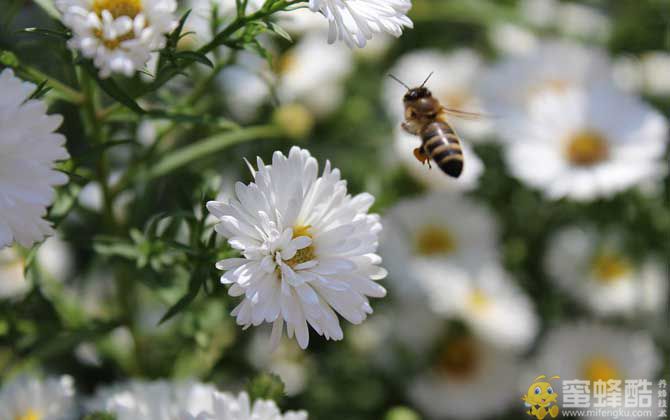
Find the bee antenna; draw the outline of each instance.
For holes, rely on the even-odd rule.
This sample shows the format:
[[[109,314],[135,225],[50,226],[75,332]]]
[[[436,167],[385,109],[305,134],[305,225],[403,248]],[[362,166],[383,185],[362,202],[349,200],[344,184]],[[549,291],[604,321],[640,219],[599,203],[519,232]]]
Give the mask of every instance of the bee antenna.
[[[393,74],[389,74],[388,76],[399,83],[400,84],[405,87],[409,90],[411,89],[410,87],[395,76]]]
[[[424,81],[421,85],[420,87],[423,88],[425,85],[427,83],[434,73],[435,72],[431,72]]]

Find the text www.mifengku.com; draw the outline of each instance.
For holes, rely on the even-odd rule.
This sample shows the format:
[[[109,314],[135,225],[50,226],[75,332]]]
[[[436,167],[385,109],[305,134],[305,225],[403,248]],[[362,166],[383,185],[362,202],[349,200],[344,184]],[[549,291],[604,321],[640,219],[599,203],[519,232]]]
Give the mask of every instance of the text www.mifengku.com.
[[[637,418],[642,417],[654,417],[653,409],[633,409],[620,407],[618,408],[599,408],[577,409],[566,409],[562,410],[563,416],[588,417],[599,417],[615,419]]]

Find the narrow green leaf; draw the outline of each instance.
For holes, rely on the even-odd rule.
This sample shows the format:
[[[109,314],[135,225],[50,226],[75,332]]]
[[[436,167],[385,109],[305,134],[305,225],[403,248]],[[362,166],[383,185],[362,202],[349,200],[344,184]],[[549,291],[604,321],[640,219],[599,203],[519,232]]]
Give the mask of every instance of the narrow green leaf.
[[[270,26],[271,30],[277,34],[278,35],[290,42],[293,42],[292,38],[289,33],[280,26],[277,24],[271,21]]]
[[[174,54],[175,57],[194,61],[209,66],[210,68],[214,68],[214,64],[207,58],[205,54],[200,53],[193,51],[182,51]]]
[[[31,27],[32,28],[27,28],[17,31],[19,33],[24,33],[41,35],[47,37],[53,38],[61,40],[68,40],[71,35],[69,32],[63,31],[64,32],[54,30]]]
[[[158,323],[159,326],[174,316],[185,309],[197,296],[200,290],[202,283],[202,278],[199,274],[199,271],[196,271],[192,276],[189,283],[189,287],[187,293],[183,296],[171,307],[168,310]]]
[[[27,100],[38,99],[40,99],[47,93],[51,90],[51,88],[46,86],[49,80],[45,79],[38,85],[28,98]]]
[[[101,89],[111,97],[115,99],[128,108],[139,114],[143,114],[146,112],[124,91],[118,86],[112,78],[102,79],[98,76],[97,69],[95,68],[90,60],[81,60],[79,63],[85,70],[94,79]]]

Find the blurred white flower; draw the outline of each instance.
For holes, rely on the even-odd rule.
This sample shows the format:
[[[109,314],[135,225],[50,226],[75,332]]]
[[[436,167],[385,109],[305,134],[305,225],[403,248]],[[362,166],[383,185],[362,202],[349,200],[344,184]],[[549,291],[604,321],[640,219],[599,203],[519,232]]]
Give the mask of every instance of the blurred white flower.
[[[351,323],[360,324],[372,311],[367,297],[384,297],[387,291],[375,281],[386,277],[386,271],[377,265],[382,261],[376,253],[381,226],[378,216],[367,212],[375,199],[369,194],[348,195],[345,181],[341,180],[339,171],[326,162],[322,176],[318,177],[318,162],[305,150],[292,146],[288,158],[280,152],[274,152],[271,166],[258,159],[253,183],[236,185],[236,198],[226,202],[208,202],[207,209],[221,221],[214,229],[226,238],[232,247],[242,252],[243,258],[230,258],[217,263],[218,268],[227,271],[221,278],[222,283],[231,285],[229,295],[245,297],[233,311],[238,324],[247,327],[265,322],[273,323],[272,344],[277,347],[286,321],[289,338],[294,334],[301,348],[306,348],[309,340],[308,323],[319,334],[329,339],[341,340],[343,335],[336,312]]]
[[[653,95],[664,96],[670,95],[670,54],[664,51],[650,51],[645,53],[641,57],[641,64],[644,83],[644,88],[645,92]]]
[[[398,127],[395,131],[394,138],[394,149],[399,160],[407,169],[412,177],[413,177],[427,188],[434,190],[462,190],[464,191],[476,189],[479,184],[479,179],[484,171],[484,164],[465,140],[461,143],[464,159],[463,171],[457,181],[448,176],[433,164],[432,170],[414,157],[413,150],[421,145],[421,141],[420,137],[412,135]]]
[[[283,341],[273,353],[267,352],[268,344],[267,336],[259,333],[254,335],[248,348],[247,356],[251,364],[259,371],[269,372],[277,374],[281,379],[285,386],[285,391],[287,396],[294,396],[303,391],[307,383],[308,377],[308,368],[310,361],[308,354],[302,351],[294,341]],[[370,323],[370,321],[358,327],[362,328]]]
[[[194,382],[180,382],[158,381],[153,382],[135,381],[99,388],[93,397],[85,403],[86,412],[103,411],[115,414],[117,420],[183,420],[186,414],[195,415],[201,412],[212,412],[214,404],[213,399],[213,394],[216,390],[213,386]]]
[[[565,35],[601,41],[606,41],[610,36],[612,30],[612,26],[607,16],[597,9],[586,5],[572,2],[566,2],[560,4],[554,23],[559,30]]]
[[[436,261],[416,268],[421,281],[426,288],[430,306],[439,315],[443,317],[461,319],[473,332],[478,337],[497,347],[505,350],[524,351],[531,345],[539,330],[539,321],[531,300],[508,276],[497,263],[483,263],[479,268],[468,270],[454,270],[452,266],[445,268],[443,263]]]
[[[640,60],[633,56],[629,55],[622,55],[613,59],[612,68],[612,75],[614,83],[623,90],[629,92],[642,92],[644,85],[644,78],[641,65]]]
[[[251,404],[249,396],[246,392],[241,392],[237,397],[228,393],[213,392],[213,409],[206,412],[201,412],[196,419],[227,420],[307,420],[307,412],[303,411],[290,411],[282,414],[274,401],[258,399]]]
[[[237,53],[235,63],[225,67],[217,78],[217,83],[221,86],[224,93],[223,97],[231,114],[237,119],[244,122],[249,121],[256,117],[259,109],[271,96],[271,86],[274,77],[266,60],[256,54],[242,51]]]
[[[68,179],[66,175],[53,169],[55,161],[70,158],[64,146],[66,140],[61,134],[53,133],[63,121],[61,115],[46,115],[47,107],[43,101],[28,99],[35,88],[33,84],[25,82],[14,76],[12,69],[5,69],[0,74],[0,154],[0,250],[15,241],[25,247],[29,247],[53,233],[50,223],[43,219],[47,209],[54,199],[54,186],[65,184]]]
[[[609,196],[629,188],[660,179],[664,175],[667,164],[663,157],[667,141],[668,125],[663,115],[634,97],[621,93],[609,85],[600,84],[588,89],[579,89],[560,92],[547,92],[536,96],[529,106],[528,113],[518,115],[502,133],[507,143],[505,158],[512,174],[530,186],[543,190],[546,196],[552,199],[568,198],[580,201],[587,201]]]
[[[16,247],[7,247],[0,250],[0,299],[13,298],[18,298],[24,295],[28,290],[30,285],[24,276],[24,260]]]
[[[550,92],[561,93],[572,89],[586,87],[598,82],[610,81],[611,69],[610,63],[604,51],[564,41],[550,41],[542,43],[525,55],[508,57],[492,67],[478,82],[483,102],[491,113],[497,117],[507,117],[521,111],[525,111],[534,98]]]
[[[64,376],[57,378],[47,378],[43,380],[34,377],[20,376],[3,384],[0,390],[0,419],[15,420],[32,420],[37,419],[60,420],[71,420],[78,418],[75,401],[75,392],[73,380],[70,376]]]
[[[421,281],[421,267],[426,267],[438,262],[443,264],[445,281],[449,281],[449,269],[453,267],[455,273],[460,274],[462,269],[477,268],[482,262],[498,260],[497,239],[497,227],[494,217],[487,209],[468,198],[455,193],[432,193],[418,198],[400,201],[386,213],[380,251],[391,274],[389,281],[401,300],[411,296],[425,297],[427,292]]]
[[[413,28],[413,23],[407,16],[412,5],[410,0],[309,0],[309,6],[312,11],[322,13],[327,19],[329,23],[329,31],[328,40],[330,44],[338,40],[343,41],[350,47],[356,46],[360,48],[364,47],[367,41],[371,39],[375,33],[385,32],[396,37],[400,36],[404,27]]]
[[[488,35],[489,40],[494,47],[501,53],[507,55],[522,55],[530,53],[533,49],[537,48],[539,41],[537,37],[529,30],[514,24],[508,22],[495,24],[490,29]]]
[[[418,86],[430,73],[434,72],[427,84],[433,95],[446,107],[469,112],[482,112],[483,105],[475,89],[480,83],[483,76],[484,62],[475,50],[467,49],[460,49],[449,53],[444,53],[438,50],[420,50],[409,53],[399,58],[389,72],[410,86]],[[406,92],[406,88],[390,78],[386,78],[383,87],[383,98],[389,117],[399,125],[404,117],[403,97]],[[492,121],[483,118],[479,120],[467,120],[450,117],[450,121],[466,143],[481,140],[491,133]]]
[[[80,51],[86,57],[92,59],[102,78],[108,77],[113,73],[122,74],[129,77],[146,65],[150,58],[151,52],[163,48],[165,44],[165,35],[173,30],[178,23],[174,14],[177,4],[175,0],[55,0],[56,6],[62,14],[63,23],[72,30],[73,36],[69,42],[69,46]]]
[[[299,102],[303,104],[317,116],[323,116],[333,111],[341,102],[343,98],[343,82],[353,69],[353,59],[352,52],[344,46],[338,45],[325,49],[318,35],[314,33],[308,33],[296,45],[279,58],[278,65],[277,93],[281,102]]]
[[[572,226],[556,234],[550,243],[546,261],[547,270],[555,282],[568,294],[600,315],[622,315],[631,316],[643,313],[657,313],[667,308],[668,290],[668,275],[667,266],[656,260],[649,258],[641,264],[635,264],[625,252],[621,238],[611,234],[603,237],[593,230],[583,230]]]
[[[213,24],[212,19],[218,19],[220,24],[228,24],[233,20],[237,12],[236,0],[189,0],[188,5],[192,12],[185,23],[185,28],[184,33],[191,31],[195,33],[191,36],[184,38],[185,43],[193,43],[198,47],[210,41],[221,28]],[[262,7],[264,0],[247,0],[246,13],[252,13],[258,10]]]
[[[540,347],[533,363],[526,365],[527,372],[520,382],[525,389],[540,372],[559,376],[564,380],[578,379],[591,381],[617,379],[621,380],[632,379],[655,379],[661,366],[661,359],[652,339],[645,331],[633,332],[604,325],[583,323],[585,324],[563,324],[549,331]]]
[[[520,367],[516,356],[499,350],[468,335],[458,334],[443,341],[437,349],[437,357],[432,366],[410,384],[409,395],[413,402],[428,415],[430,419],[456,418],[461,419],[481,419],[503,411],[520,397],[516,388],[518,373]]]
[[[559,4],[559,0],[521,0],[519,3],[519,10],[524,19],[533,25],[542,27],[547,26],[555,22],[555,18]]]
[[[60,282],[68,281],[74,270],[74,258],[73,251],[70,245],[58,236],[54,236],[49,238],[41,244],[38,250],[36,258],[41,269],[54,279]]]

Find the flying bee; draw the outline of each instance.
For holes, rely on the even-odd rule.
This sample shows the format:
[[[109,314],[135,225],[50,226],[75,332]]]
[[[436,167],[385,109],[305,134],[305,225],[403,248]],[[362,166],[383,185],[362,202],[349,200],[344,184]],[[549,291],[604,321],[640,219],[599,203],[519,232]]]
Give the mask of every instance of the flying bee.
[[[459,177],[463,170],[464,160],[460,139],[447,120],[447,115],[463,118],[480,118],[479,114],[462,111],[445,107],[437,99],[433,97],[431,92],[425,85],[433,74],[432,72],[419,87],[411,88],[393,75],[388,75],[408,89],[403,98],[405,113],[405,120],[401,125],[404,130],[413,135],[421,136],[422,143],[420,147],[415,148],[413,152],[415,157],[424,164],[428,164],[431,169],[430,158],[447,174],[455,178]]]

